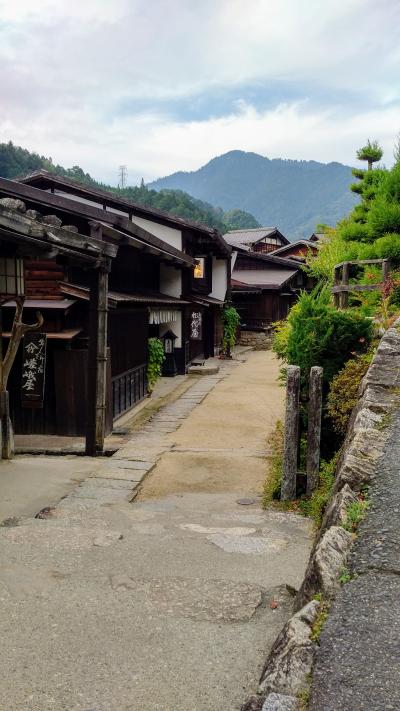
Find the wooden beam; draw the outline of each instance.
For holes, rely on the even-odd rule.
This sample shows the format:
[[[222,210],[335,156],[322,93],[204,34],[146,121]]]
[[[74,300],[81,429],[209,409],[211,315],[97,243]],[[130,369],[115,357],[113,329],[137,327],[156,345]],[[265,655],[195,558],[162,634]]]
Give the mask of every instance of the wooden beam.
[[[378,283],[376,284],[363,285],[357,284],[348,284],[346,285],[340,284],[332,288],[332,294],[338,294],[356,292],[360,292],[377,291],[382,289],[384,283]]]
[[[86,454],[90,456],[96,456],[103,453],[106,419],[106,373],[107,351],[107,316],[108,272],[101,269],[90,272],[91,287],[90,291],[89,324],[88,369],[88,418],[86,438]]]

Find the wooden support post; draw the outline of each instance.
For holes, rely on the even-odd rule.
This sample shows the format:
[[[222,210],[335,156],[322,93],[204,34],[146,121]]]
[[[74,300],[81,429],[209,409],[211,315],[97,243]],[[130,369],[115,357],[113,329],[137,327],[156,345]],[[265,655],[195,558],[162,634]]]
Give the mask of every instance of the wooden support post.
[[[390,272],[390,264],[388,260],[383,260],[382,265],[382,280],[384,285],[389,276]]]
[[[344,262],[342,268],[342,277],[341,282],[342,286],[348,286],[349,284],[350,265],[348,262]],[[339,308],[347,308],[348,304],[349,296],[349,291],[342,291],[339,295]]]
[[[88,359],[88,417],[86,437],[86,454],[90,456],[96,456],[103,453],[106,418],[106,373],[107,351],[107,307],[108,285],[108,273],[104,268],[95,270],[91,274]]]
[[[287,373],[286,405],[285,420],[284,446],[283,469],[281,492],[281,500],[285,501],[294,499],[296,495],[296,485],[298,461],[299,441],[299,410],[300,406],[299,402],[300,386],[300,368],[297,366],[288,366]]]
[[[322,387],[323,369],[317,366],[313,366],[310,372],[308,418],[307,457],[306,465],[307,479],[307,496],[311,495],[318,485],[319,479],[320,451],[321,429],[322,403]]]

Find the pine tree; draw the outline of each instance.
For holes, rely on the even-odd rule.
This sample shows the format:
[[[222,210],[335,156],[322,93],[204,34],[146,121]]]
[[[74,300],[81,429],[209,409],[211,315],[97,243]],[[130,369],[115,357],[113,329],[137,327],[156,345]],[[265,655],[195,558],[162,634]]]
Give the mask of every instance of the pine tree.
[[[376,140],[371,142],[368,138],[367,144],[361,148],[357,152],[357,159],[368,162],[368,170],[372,170],[373,163],[379,161],[382,157],[383,151]]]

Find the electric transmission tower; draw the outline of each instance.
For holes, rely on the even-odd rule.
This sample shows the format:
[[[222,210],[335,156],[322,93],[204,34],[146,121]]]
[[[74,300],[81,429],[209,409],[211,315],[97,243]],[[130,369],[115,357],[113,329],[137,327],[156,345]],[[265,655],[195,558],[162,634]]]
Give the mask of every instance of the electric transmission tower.
[[[119,180],[118,187],[122,189],[126,188],[127,180],[127,167],[126,165],[122,165],[120,166],[119,167]]]

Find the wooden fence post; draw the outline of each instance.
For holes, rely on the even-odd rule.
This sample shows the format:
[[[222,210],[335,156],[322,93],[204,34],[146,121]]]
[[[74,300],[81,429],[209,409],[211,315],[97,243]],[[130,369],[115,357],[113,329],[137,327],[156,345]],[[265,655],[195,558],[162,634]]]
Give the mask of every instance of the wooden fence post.
[[[350,266],[349,262],[344,262],[342,268],[342,274],[341,285],[348,287],[349,283],[350,270]],[[339,295],[339,308],[345,308],[348,306],[349,296],[349,291],[342,291]]]
[[[285,418],[284,446],[283,465],[283,471],[281,491],[281,500],[285,501],[294,499],[296,495],[296,485],[298,462],[298,452],[299,448],[298,444],[299,432],[299,409],[300,405],[299,401],[300,387],[300,367],[290,365],[287,369],[286,407]]]
[[[335,266],[333,271],[333,275],[334,287],[339,286],[340,282],[340,268],[339,266]],[[340,301],[340,297],[339,293],[335,292],[334,295],[334,307],[339,308]]]
[[[307,477],[307,496],[311,495],[318,485],[319,479],[320,451],[321,429],[322,403],[322,388],[323,368],[314,365],[310,371],[308,418],[307,455],[306,467]]]

